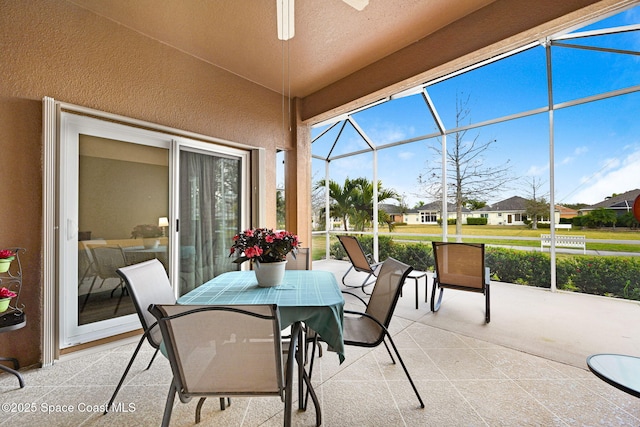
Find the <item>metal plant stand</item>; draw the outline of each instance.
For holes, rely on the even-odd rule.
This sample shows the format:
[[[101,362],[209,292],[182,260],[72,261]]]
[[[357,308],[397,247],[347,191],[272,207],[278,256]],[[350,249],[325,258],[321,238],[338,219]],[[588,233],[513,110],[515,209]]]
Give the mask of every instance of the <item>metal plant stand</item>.
[[[15,260],[12,263],[8,271],[4,273],[0,273],[0,287],[5,287],[17,294],[12,300],[13,305],[10,304],[8,309],[4,312],[0,313],[0,333],[8,332],[23,328],[26,324],[26,315],[24,312],[24,304],[20,304],[20,299],[22,287],[22,268],[20,258],[20,254],[25,252],[25,248],[11,248],[16,254]],[[0,363],[0,370],[13,374],[18,378],[20,389],[25,386],[23,376],[17,371],[20,367],[17,359],[9,357],[0,357],[0,361],[13,363],[13,368],[8,367]]]

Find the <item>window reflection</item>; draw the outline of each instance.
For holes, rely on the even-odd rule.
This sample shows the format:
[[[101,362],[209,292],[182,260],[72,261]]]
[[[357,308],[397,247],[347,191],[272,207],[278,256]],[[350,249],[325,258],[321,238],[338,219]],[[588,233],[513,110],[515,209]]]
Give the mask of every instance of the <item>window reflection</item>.
[[[159,218],[168,216],[168,150],[81,134],[79,138],[79,189],[78,212],[79,223],[78,244],[78,324],[83,325],[135,313],[135,308],[116,271],[120,267],[154,258],[160,259],[166,267],[168,258],[168,240],[159,224]]]

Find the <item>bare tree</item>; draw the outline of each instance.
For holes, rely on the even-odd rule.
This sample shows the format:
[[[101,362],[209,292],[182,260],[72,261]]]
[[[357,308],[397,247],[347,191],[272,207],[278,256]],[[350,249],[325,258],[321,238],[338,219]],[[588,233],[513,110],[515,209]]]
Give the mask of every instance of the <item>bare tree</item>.
[[[537,230],[538,218],[543,217],[549,212],[549,204],[547,201],[546,197],[549,193],[542,193],[542,188],[545,183],[541,180],[534,177],[525,178],[527,188],[528,196],[525,206],[527,216],[531,219],[532,229]]]
[[[452,134],[453,138],[448,138],[446,152],[447,188],[447,197],[456,207],[456,234],[460,235],[462,231],[462,210],[466,202],[470,200],[487,200],[500,191],[504,191],[511,179],[509,159],[503,164],[495,165],[485,161],[485,155],[491,147],[497,140],[491,140],[487,142],[479,142],[479,133],[472,138],[467,137],[468,129],[464,129]],[[439,155],[428,163],[424,174],[419,175],[418,182],[424,192],[434,198],[439,198],[441,194],[442,168],[441,162],[442,154],[442,140],[437,144],[428,147]],[[469,96],[461,100],[456,94],[456,104],[455,129],[461,128],[468,120],[470,112],[468,107]],[[443,218],[443,225],[448,219]]]

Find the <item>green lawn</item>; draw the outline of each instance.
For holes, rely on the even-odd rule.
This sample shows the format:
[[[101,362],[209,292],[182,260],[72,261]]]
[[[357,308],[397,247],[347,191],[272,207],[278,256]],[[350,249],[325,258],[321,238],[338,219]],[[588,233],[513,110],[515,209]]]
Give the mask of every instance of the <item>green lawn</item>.
[[[540,248],[540,242],[536,240],[526,240],[508,239],[511,237],[539,239],[541,234],[550,234],[550,229],[543,229],[533,230],[523,226],[475,226],[463,225],[462,230],[463,242],[480,242],[493,245],[522,246]],[[640,230],[616,229],[588,229],[556,230],[557,235],[583,235],[588,239],[626,241],[637,241],[639,244],[596,242],[587,242],[587,250],[593,250],[623,252],[640,252]],[[396,227],[392,235],[395,240],[405,241],[428,242],[434,240],[441,241],[441,227],[434,225],[404,225]],[[313,236],[313,260],[324,258],[325,242],[325,236]],[[448,226],[448,234],[455,234],[455,226]],[[387,234],[389,230],[381,227],[379,232]],[[338,241],[333,236],[331,242]],[[432,236],[419,236],[422,234],[427,234]],[[475,238],[472,236],[485,236]]]

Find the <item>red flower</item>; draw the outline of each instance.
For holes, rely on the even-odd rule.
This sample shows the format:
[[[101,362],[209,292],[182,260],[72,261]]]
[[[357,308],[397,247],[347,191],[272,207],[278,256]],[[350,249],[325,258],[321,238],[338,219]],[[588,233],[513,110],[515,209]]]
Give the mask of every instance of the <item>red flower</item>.
[[[257,262],[277,262],[286,260],[286,257],[289,252],[296,252],[299,245],[298,237],[287,231],[275,231],[265,228],[247,229],[233,237],[233,243],[230,252],[230,256],[235,254],[239,257],[233,262],[240,263],[249,260]]]
[[[257,246],[250,247],[245,250],[245,254],[248,258],[252,258],[260,256],[264,252],[261,248],[256,245]]]
[[[0,298],[3,299],[8,298],[12,298],[16,296],[17,295],[16,293],[11,291],[5,287],[2,287],[0,290]]]
[[[3,249],[5,250],[0,250],[0,259],[5,259],[14,257],[16,254],[16,253],[8,249]]]

